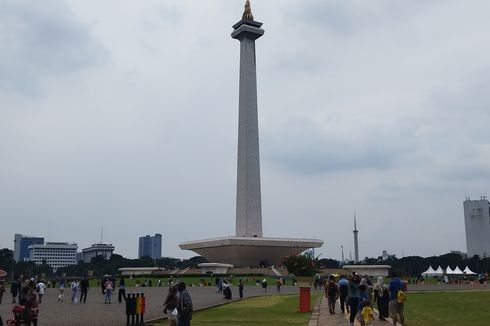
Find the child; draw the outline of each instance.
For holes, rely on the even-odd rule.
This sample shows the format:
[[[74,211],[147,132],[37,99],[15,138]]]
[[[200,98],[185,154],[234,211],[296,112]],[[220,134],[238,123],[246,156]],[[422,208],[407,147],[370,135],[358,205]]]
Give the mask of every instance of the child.
[[[370,302],[369,300],[365,300],[364,302],[363,300],[363,308],[361,312],[361,318],[362,316],[361,325],[369,326],[372,326],[374,321],[374,312],[371,306],[370,307]]]

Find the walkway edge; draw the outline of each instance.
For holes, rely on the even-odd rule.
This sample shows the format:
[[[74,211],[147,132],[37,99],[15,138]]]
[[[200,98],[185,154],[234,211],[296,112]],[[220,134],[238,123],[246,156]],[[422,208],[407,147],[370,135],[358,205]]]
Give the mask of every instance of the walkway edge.
[[[308,324],[308,326],[318,326],[319,324],[320,305],[322,301],[323,296],[320,296],[317,300],[315,304],[315,306],[313,310],[310,318]]]

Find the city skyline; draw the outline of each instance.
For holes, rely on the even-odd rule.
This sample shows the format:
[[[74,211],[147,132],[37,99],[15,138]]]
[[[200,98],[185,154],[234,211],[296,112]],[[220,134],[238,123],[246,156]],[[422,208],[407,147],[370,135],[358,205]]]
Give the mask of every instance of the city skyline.
[[[124,257],[137,258],[136,238],[152,229],[164,235],[165,255],[186,258],[194,255],[177,248],[180,242],[234,233],[238,91],[238,48],[229,39],[230,23],[243,12],[243,0],[202,2],[169,0],[163,3],[122,1],[116,6],[109,2],[67,0],[42,2],[9,1],[0,3],[0,29],[6,37],[0,52],[0,203],[0,247],[13,248],[14,233],[30,234],[50,240],[76,242],[83,248],[98,242],[100,225],[104,225],[104,235]],[[486,132],[490,123],[487,64],[490,48],[487,39],[489,2],[462,3],[454,0],[429,2],[347,2],[310,0],[303,2],[252,1],[255,19],[267,22],[267,42],[257,41],[257,61],[263,228],[264,234],[322,239],[326,243],[314,253],[340,260],[340,248],[353,253],[352,216],[356,211],[360,258],[378,255],[384,250],[397,255],[438,255],[454,250],[466,251],[463,205],[464,197],[478,198],[489,190],[490,143]]]

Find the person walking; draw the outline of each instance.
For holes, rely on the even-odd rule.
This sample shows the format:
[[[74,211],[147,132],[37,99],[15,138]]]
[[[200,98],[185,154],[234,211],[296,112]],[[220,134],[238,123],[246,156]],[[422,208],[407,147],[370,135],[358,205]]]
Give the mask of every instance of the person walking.
[[[42,303],[42,299],[45,293],[46,286],[42,279],[37,285],[36,287],[36,291],[38,296],[38,303]]]
[[[122,275],[119,281],[118,299],[118,302],[121,303],[122,301],[123,298],[125,302],[126,301],[125,284],[125,280],[123,276]]]
[[[78,301],[77,295],[78,289],[78,284],[77,280],[74,279],[70,284],[71,292],[71,303],[77,303]]]
[[[11,284],[10,292],[12,297],[12,299],[11,303],[14,304],[16,303],[16,298],[17,298],[20,287],[20,285],[19,281],[13,281]]]
[[[80,297],[80,303],[86,303],[86,300],[89,286],[89,282],[87,278],[88,277],[84,277],[82,281],[80,283],[80,288],[81,292]]]
[[[279,276],[276,280],[276,292],[279,292],[277,293],[281,292],[281,288],[282,282],[280,277]]]
[[[266,293],[267,293],[267,280],[264,278],[261,283],[262,283],[263,292]]]
[[[111,304],[113,291],[114,289],[114,285],[111,279],[107,279],[104,285],[105,299],[105,304]]]
[[[339,292],[338,286],[336,282],[335,283],[335,279],[334,275],[330,275],[328,281],[325,285],[325,295],[327,299],[330,314],[335,314],[335,305],[338,298]]]
[[[346,301],[348,296],[348,291],[349,283],[345,277],[346,276],[342,275],[341,278],[338,283],[339,289],[340,306],[342,313],[345,313],[345,306],[349,305],[348,304]]]
[[[390,296],[389,307],[389,311],[390,315],[393,320],[393,325],[396,326],[399,319],[401,325],[404,326],[404,304],[399,302],[397,298],[399,291],[403,289],[403,284],[399,278],[396,272],[392,272],[392,279],[389,285]]]
[[[179,298],[177,295],[177,287],[175,286],[170,286],[169,289],[167,296],[163,305],[164,305],[164,313],[166,314],[168,318],[169,326],[177,326],[177,319],[178,311],[177,307],[179,303]]]
[[[389,294],[387,288],[387,287],[383,282],[383,277],[378,277],[378,281],[377,282],[374,286],[374,290],[373,301],[378,304],[377,305],[379,313],[379,319],[383,321],[387,318],[388,318],[389,304]]]
[[[359,302],[359,286],[360,280],[358,275],[357,274],[353,274],[350,279],[349,282],[348,294],[349,298],[349,302],[350,314],[349,319],[351,326],[355,325],[354,324],[355,319],[358,312]]]
[[[190,322],[192,318],[193,307],[192,300],[187,290],[184,282],[180,282],[177,287],[179,294],[178,315],[178,326],[190,326]]]
[[[65,283],[63,279],[62,281],[60,281],[59,291],[58,300],[60,302],[62,302],[64,297]]]
[[[244,283],[242,279],[241,280],[240,278],[238,287],[239,289],[239,297],[242,298],[243,298]]]

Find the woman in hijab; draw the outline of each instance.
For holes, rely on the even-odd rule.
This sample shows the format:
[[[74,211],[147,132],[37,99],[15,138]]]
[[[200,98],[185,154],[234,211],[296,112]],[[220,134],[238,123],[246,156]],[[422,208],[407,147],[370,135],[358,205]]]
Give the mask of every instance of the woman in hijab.
[[[379,319],[382,320],[386,320],[387,317],[388,319],[389,296],[387,285],[383,284],[383,277],[378,277],[378,281],[377,282],[374,286],[374,302],[377,302],[377,304],[379,312]]]
[[[170,326],[177,326],[177,307],[179,302],[178,300],[177,291],[177,287],[172,285],[170,288],[164,303],[164,313],[167,314],[169,323]]]

